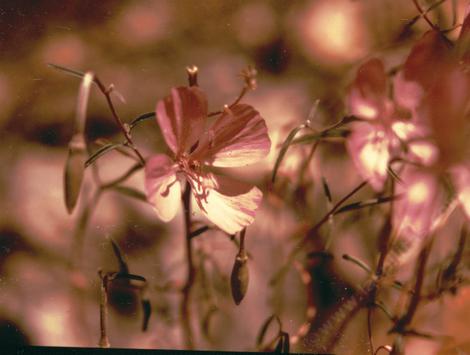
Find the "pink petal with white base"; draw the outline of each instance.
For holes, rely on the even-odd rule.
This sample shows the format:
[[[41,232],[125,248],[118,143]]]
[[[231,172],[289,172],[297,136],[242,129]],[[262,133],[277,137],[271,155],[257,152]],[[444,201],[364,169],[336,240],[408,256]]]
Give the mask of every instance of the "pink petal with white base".
[[[146,163],[145,172],[145,184],[148,201],[153,205],[154,209],[158,216],[162,221],[167,222],[174,218],[180,205],[181,197],[181,185],[176,176],[176,168],[173,162],[168,156],[161,154],[151,157]]]
[[[234,234],[253,223],[255,216],[255,212],[258,208],[262,199],[262,193],[257,187],[221,176],[216,176],[212,174],[208,174],[204,176],[198,176],[199,181],[191,180],[193,187],[193,193],[200,208],[207,218],[221,229],[230,234]]]
[[[419,251],[424,242],[430,235],[435,223],[444,210],[445,203],[444,192],[433,172],[420,169],[408,165],[400,176],[403,182],[396,185],[396,193],[401,196],[393,205],[393,228],[397,238],[393,248],[393,259],[398,258],[394,261],[401,264],[408,260]]]
[[[403,183],[397,185],[396,193],[403,196],[394,205],[394,226],[397,232],[398,236],[402,235],[420,239],[426,236],[429,232],[433,223],[442,211],[444,204],[444,200],[443,191],[436,177],[430,172],[423,171],[410,166],[405,169],[401,176]]]
[[[356,78],[351,87],[348,97],[348,104],[350,113],[358,117],[365,119],[376,119],[384,113],[386,100],[387,80],[385,70],[382,62],[378,59],[374,58],[363,64],[358,70]]]
[[[190,149],[194,143],[198,140],[204,129],[208,109],[207,100],[204,93],[198,87],[179,87],[171,89],[171,94],[157,103],[156,112],[157,120],[165,140],[168,146],[175,154],[184,152]]]
[[[219,167],[238,167],[254,163],[260,160],[268,154],[270,149],[271,143],[268,135],[265,121],[252,106],[244,104],[238,104],[231,108],[226,110],[212,125],[202,137],[196,150],[192,155],[193,158],[203,161],[211,165]]]
[[[384,130],[378,125],[373,125],[363,122],[352,125],[352,132],[348,138],[347,143],[347,148],[360,175],[368,181],[374,190],[381,191],[387,177],[387,169],[390,158],[390,141]]]

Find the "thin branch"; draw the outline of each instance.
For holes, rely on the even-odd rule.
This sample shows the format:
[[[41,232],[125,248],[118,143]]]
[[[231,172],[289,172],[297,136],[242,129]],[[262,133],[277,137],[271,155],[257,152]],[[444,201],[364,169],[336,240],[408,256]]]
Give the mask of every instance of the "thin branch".
[[[108,304],[107,292],[108,286],[108,279],[109,275],[107,273],[103,273],[101,269],[98,272],[101,281],[100,294],[100,337],[99,346],[102,348],[109,348],[110,345],[107,333],[107,320],[108,312],[107,308]]]
[[[301,251],[304,244],[314,236],[318,231],[335,213],[342,205],[345,202],[359,191],[365,186],[367,185],[367,181],[363,181],[356,187],[350,192],[337,202],[316,224],[306,231],[304,236],[295,246],[291,251],[284,266],[279,270],[271,280],[269,284],[274,284],[285,274],[292,263],[297,253]]]
[[[191,190],[188,182],[182,197],[184,209],[185,235],[186,254],[187,266],[187,277],[186,282],[182,289],[183,295],[180,306],[180,313],[182,321],[186,347],[190,350],[194,348],[193,339],[193,334],[191,326],[191,316],[189,308],[191,290],[195,280],[196,269],[194,268],[193,256],[191,234]]]
[[[427,12],[422,8],[417,0],[412,0],[415,6],[416,7],[420,14],[420,16],[422,16],[432,29],[437,30],[439,30],[437,26],[432,23],[432,22],[427,15]]]

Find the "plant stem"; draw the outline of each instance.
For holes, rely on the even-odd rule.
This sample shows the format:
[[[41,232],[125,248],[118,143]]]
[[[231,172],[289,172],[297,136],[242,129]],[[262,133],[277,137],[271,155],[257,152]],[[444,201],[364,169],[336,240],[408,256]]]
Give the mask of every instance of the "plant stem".
[[[108,274],[103,273],[100,269],[98,273],[101,280],[100,297],[100,337],[99,346],[102,348],[109,348],[110,346],[109,340],[107,334],[107,305],[108,301],[107,296],[108,278]]]
[[[363,181],[355,188],[335,204],[316,224],[306,231],[304,236],[296,245],[291,251],[284,266],[279,270],[271,280],[269,284],[273,284],[279,280],[283,276],[290,266],[298,252],[301,250],[305,243],[313,237],[318,231],[341,206],[345,202],[365,186],[367,185],[367,181]]]
[[[114,107],[113,103],[111,99],[112,86],[107,90],[105,86],[95,74],[94,81],[98,87],[105,97],[108,104],[110,110],[117,124],[121,130],[126,140],[127,144],[135,153],[139,159],[143,166],[145,164],[145,160],[134,144],[130,134],[130,129],[126,127],[118,115]]]
[[[182,197],[184,209],[185,237],[187,268],[187,280],[182,290],[183,296],[181,301],[180,310],[181,317],[184,335],[185,344],[187,349],[193,349],[193,333],[191,327],[191,318],[189,306],[190,302],[190,293],[195,280],[196,270],[194,266],[193,257],[191,231],[191,190],[188,182],[186,183],[186,187]]]

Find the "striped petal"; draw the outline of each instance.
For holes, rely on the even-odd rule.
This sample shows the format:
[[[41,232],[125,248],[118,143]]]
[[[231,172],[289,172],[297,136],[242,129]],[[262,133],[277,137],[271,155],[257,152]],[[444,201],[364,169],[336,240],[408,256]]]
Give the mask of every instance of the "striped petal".
[[[269,152],[271,145],[265,121],[252,106],[244,104],[239,104],[225,111],[212,125],[202,137],[197,148],[191,156],[195,159],[217,167],[238,167],[254,163],[266,156]]]
[[[356,78],[352,84],[347,99],[350,113],[358,117],[365,119],[374,119],[378,118],[383,114],[385,109],[387,85],[387,78],[383,64],[379,59],[375,58],[366,62],[358,69]]]
[[[225,232],[233,235],[254,222],[255,212],[258,208],[262,199],[262,193],[257,187],[221,176],[216,176],[212,174],[208,174],[204,176],[199,176],[197,181],[190,177],[193,188],[193,193],[200,208],[207,218]]]
[[[174,218],[179,208],[181,197],[181,185],[176,176],[176,168],[171,160],[168,156],[161,154],[152,157],[146,162],[145,173],[145,184],[148,201],[153,205],[154,209],[158,216],[162,221],[167,222]]]
[[[171,94],[158,102],[156,108],[157,121],[160,127],[163,136],[169,148],[176,154],[188,151],[199,138],[203,132],[208,110],[207,101],[204,93],[198,87],[180,87],[171,89]]]
[[[346,143],[347,148],[360,175],[369,182],[373,189],[377,191],[381,191],[386,180],[387,176],[387,169],[390,158],[390,149],[391,143],[385,131],[378,125],[374,125],[361,122],[352,125],[352,131]]]

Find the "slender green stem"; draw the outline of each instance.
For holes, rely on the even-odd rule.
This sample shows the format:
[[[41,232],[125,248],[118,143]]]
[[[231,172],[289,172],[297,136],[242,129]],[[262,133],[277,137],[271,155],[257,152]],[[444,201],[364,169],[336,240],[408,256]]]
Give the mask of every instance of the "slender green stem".
[[[187,277],[186,282],[182,289],[182,294],[183,294],[180,306],[180,311],[184,335],[185,344],[187,349],[193,349],[194,347],[193,334],[191,326],[190,301],[191,290],[195,280],[196,270],[194,265],[193,256],[191,232],[191,190],[188,182],[182,197],[184,210],[185,237],[187,268]]]
[[[274,284],[285,274],[292,263],[298,252],[300,252],[305,243],[313,237],[318,231],[335,213],[341,206],[345,202],[365,186],[367,185],[367,181],[363,181],[355,188],[335,204],[314,226],[307,230],[304,236],[296,245],[291,251],[288,256],[287,261],[284,265],[275,275],[269,283]]]

